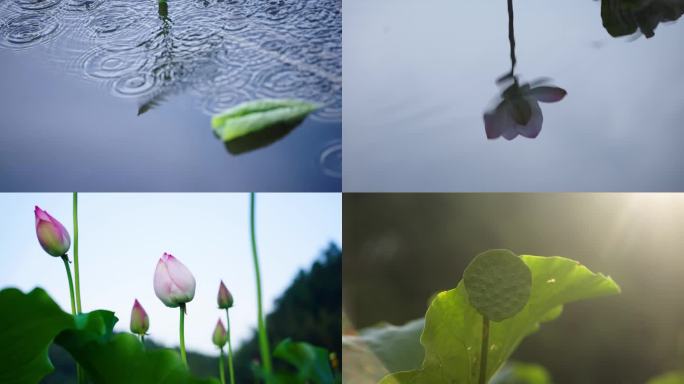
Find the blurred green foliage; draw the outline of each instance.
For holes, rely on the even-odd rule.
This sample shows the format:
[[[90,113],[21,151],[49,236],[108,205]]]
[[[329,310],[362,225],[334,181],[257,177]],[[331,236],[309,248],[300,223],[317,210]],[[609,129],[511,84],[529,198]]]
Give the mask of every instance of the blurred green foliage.
[[[117,319],[112,311],[98,310],[73,316],[62,311],[43,289],[37,288],[26,294],[14,288],[8,288],[0,291],[0,308],[12,308],[12,316],[0,316],[0,343],[3,347],[0,357],[0,382],[10,384],[34,384],[53,369],[47,353],[48,348],[53,342],[67,350],[94,382],[106,384],[128,383],[133,384],[157,383],[172,384],[213,384],[215,380],[201,380],[193,377],[175,351],[167,349],[145,350],[136,337],[130,334],[112,334]]]
[[[342,267],[342,250],[336,245],[331,243],[309,271],[301,271],[290,286],[277,301],[273,312],[266,317],[270,345],[275,345],[288,338],[309,343],[335,353],[341,365],[341,303],[342,281],[341,273]],[[239,383],[252,383],[251,367],[259,358],[258,340],[256,332],[251,339],[240,346],[234,356],[236,379]],[[287,369],[287,363],[275,361],[276,368]]]

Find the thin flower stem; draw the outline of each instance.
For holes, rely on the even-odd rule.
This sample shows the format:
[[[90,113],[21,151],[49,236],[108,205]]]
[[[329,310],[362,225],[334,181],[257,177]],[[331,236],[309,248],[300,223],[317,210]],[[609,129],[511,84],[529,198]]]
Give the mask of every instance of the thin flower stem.
[[[271,365],[270,350],[265,321],[263,314],[262,300],[261,283],[255,231],[255,194],[250,192],[250,221],[251,243],[256,279],[257,293],[258,315],[259,343],[263,369],[268,381],[270,381],[271,371]]]
[[[185,348],[184,333],[184,322],[185,308],[185,304],[181,304],[179,308],[180,308],[180,346],[181,358],[186,367],[188,366]]]
[[[229,309],[227,308],[226,307],[227,323],[227,333],[228,355],[228,364],[229,368],[230,382],[231,384],[235,384],[234,370],[233,363],[232,354],[231,337],[231,333],[229,313]]]
[[[73,214],[74,236],[74,267],[75,287],[76,309],[78,314],[82,313],[80,294],[79,262],[78,243],[79,245],[78,224],[78,199],[77,192],[73,192]]]
[[[486,384],[487,362],[488,349],[489,329],[489,319],[485,316],[483,316],[482,334],[481,353],[480,363],[479,384]]]
[[[61,257],[64,263],[67,275],[69,287],[70,298],[72,315],[76,316],[76,310],[74,296],[74,290],[72,277],[71,272],[69,266],[69,262],[66,254]]]
[[[514,25],[513,4],[513,0],[508,0],[508,5],[509,27],[509,42],[510,48],[511,68],[510,75],[513,76],[515,68],[517,62],[515,54],[515,46]]]
[[[77,313],[76,308],[74,296],[74,289],[72,277],[71,272],[69,266],[69,262],[66,254],[61,257],[64,263],[67,275],[68,280],[70,297],[71,311],[72,315],[75,317]],[[81,368],[77,362],[76,367],[77,379],[77,383],[83,383],[84,375]]]
[[[220,350],[219,367],[220,378],[221,384],[226,384],[225,379],[224,366],[223,362],[224,358],[223,348],[221,346]]]

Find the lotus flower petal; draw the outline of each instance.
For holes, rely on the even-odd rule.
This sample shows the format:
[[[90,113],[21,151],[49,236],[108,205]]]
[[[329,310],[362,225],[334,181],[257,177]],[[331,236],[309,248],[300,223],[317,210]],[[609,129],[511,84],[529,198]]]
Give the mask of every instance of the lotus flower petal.
[[[548,103],[560,101],[566,96],[567,92],[563,89],[558,87],[550,86],[538,86],[540,87],[533,88],[529,91],[529,95],[539,101]]]
[[[543,117],[541,109],[539,105],[535,100],[530,103],[531,109],[531,116],[529,120],[526,125],[517,125],[516,129],[520,135],[529,138],[536,138],[539,134],[542,128],[543,121]]]

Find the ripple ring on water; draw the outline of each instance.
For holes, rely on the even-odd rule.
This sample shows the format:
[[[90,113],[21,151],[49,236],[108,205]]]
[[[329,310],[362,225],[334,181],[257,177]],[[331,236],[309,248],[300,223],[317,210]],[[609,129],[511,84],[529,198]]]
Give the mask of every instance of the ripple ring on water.
[[[28,47],[45,42],[54,36],[59,27],[58,22],[53,18],[48,16],[34,15],[19,15],[0,27],[0,45],[13,48],[23,48]]]
[[[14,0],[15,4],[22,9],[31,11],[47,9],[59,4],[62,0]]]
[[[128,51],[108,51],[100,48],[96,48],[87,53],[81,60],[81,65],[85,73],[89,76],[102,79],[111,79],[120,77],[130,73],[139,71],[144,66],[146,62],[145,58]]]
[[[322,150],[319,159],[319,164],[323,173],[329,177],[340,178],[342,177],[342,142],[336,141]]]
[[[133,73],[124,76],[116,80],[113,84],[112,90],[115,95],[125,97],[138,97],[149,93],[155,89],[155,77],[148,74],[142,73]]]

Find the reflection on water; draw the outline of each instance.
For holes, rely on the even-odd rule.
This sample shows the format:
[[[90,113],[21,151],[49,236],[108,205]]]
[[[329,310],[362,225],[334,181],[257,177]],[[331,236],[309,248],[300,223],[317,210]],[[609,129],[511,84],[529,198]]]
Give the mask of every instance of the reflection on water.
[[[516,63],[514,25],[513,0],[508,0],[509,38],[511,65],[510,72],[497,80],[498,85],[505,87],[500,97],[501,100],[494,109],[485,112],[484,117],[485,130],[488,139],[495,139],[502,136],[509,141],[520,135],[529,138],[536,138],[540,133],[543,122],[543,115],[538,102],[545,102],[549,103],[559,101],[565,97],[566,93],[564,89],[555,86],[543,85],[548,80],[544,79],[537,80],[529,84],[520,84],[515,72]]]
[[[515,68],[511,75],[511,42],[506,37],[508,20],[507,1],[476,1],[467,3],[448,0],[344,0],[344,56],[351,59],[344,61],[344,190],[350,191],[666,191],[683,190],[681,147],[684,117],[682,85],[684,81],[684,24],[681,17],[675,23],[659,24],[654,39],[613,39],[602,24],[600,1],[530,0],[515,2]],[[487,139],[487,130],[490,136],[539,135],[534,139]],[[529,125],[543,109],[543,132]],[[554,105],[541,102],[558,100],[564,93],[557,86],[570,94]],[[499,104],[499,125],[493,126]],[[486,120],[492,120],[491,129],[485,129]]]
[[[603,21],[603,25],[610,34],[615,37],[631,35],[639,31],[648,38],[655,36],[655,30],[659,23],[675,21],[681,17],[684,12],[684,0],[603,0],[601,6],[601,16]]]
[[[0,0],[0,67],[2,90],[0,97],[0,127],[4,128],[0,143],[0,189],[163,190],[341,190],[341,156],[321,156],[333,141],[341,141],[341,0],[172,0],[164,10],[155,0]],[[209,116],[246,101],[264,98],[295,98],[322,105],[295,130],[273,130],[277,137],[257,137],[227,149],[212,135]],[[45,175],[44,163],[52,161],[56,172]],[[62,154],[51,161],[47,159],[58,144]],[[100,88],[115,96],[103,95]]]
[[[341,106],[341,13],[339,0],[264,1],[260,0],[185,0],[170,2],[168,11],[157,8],[157,1],[117,0],[7,0],[0,3],[0,46],[22,49],[52,41],[51,51],[55,61],[75,73],[106,84],[115,96],[140,98],[140,113],[147,111],[179,91],[190,91],[200,99],[200,105],[205,113],[213,114],[243,101],[264,97],[286,97],[310,100],[325,105],[314,115],[319,119],[339,121]]]

